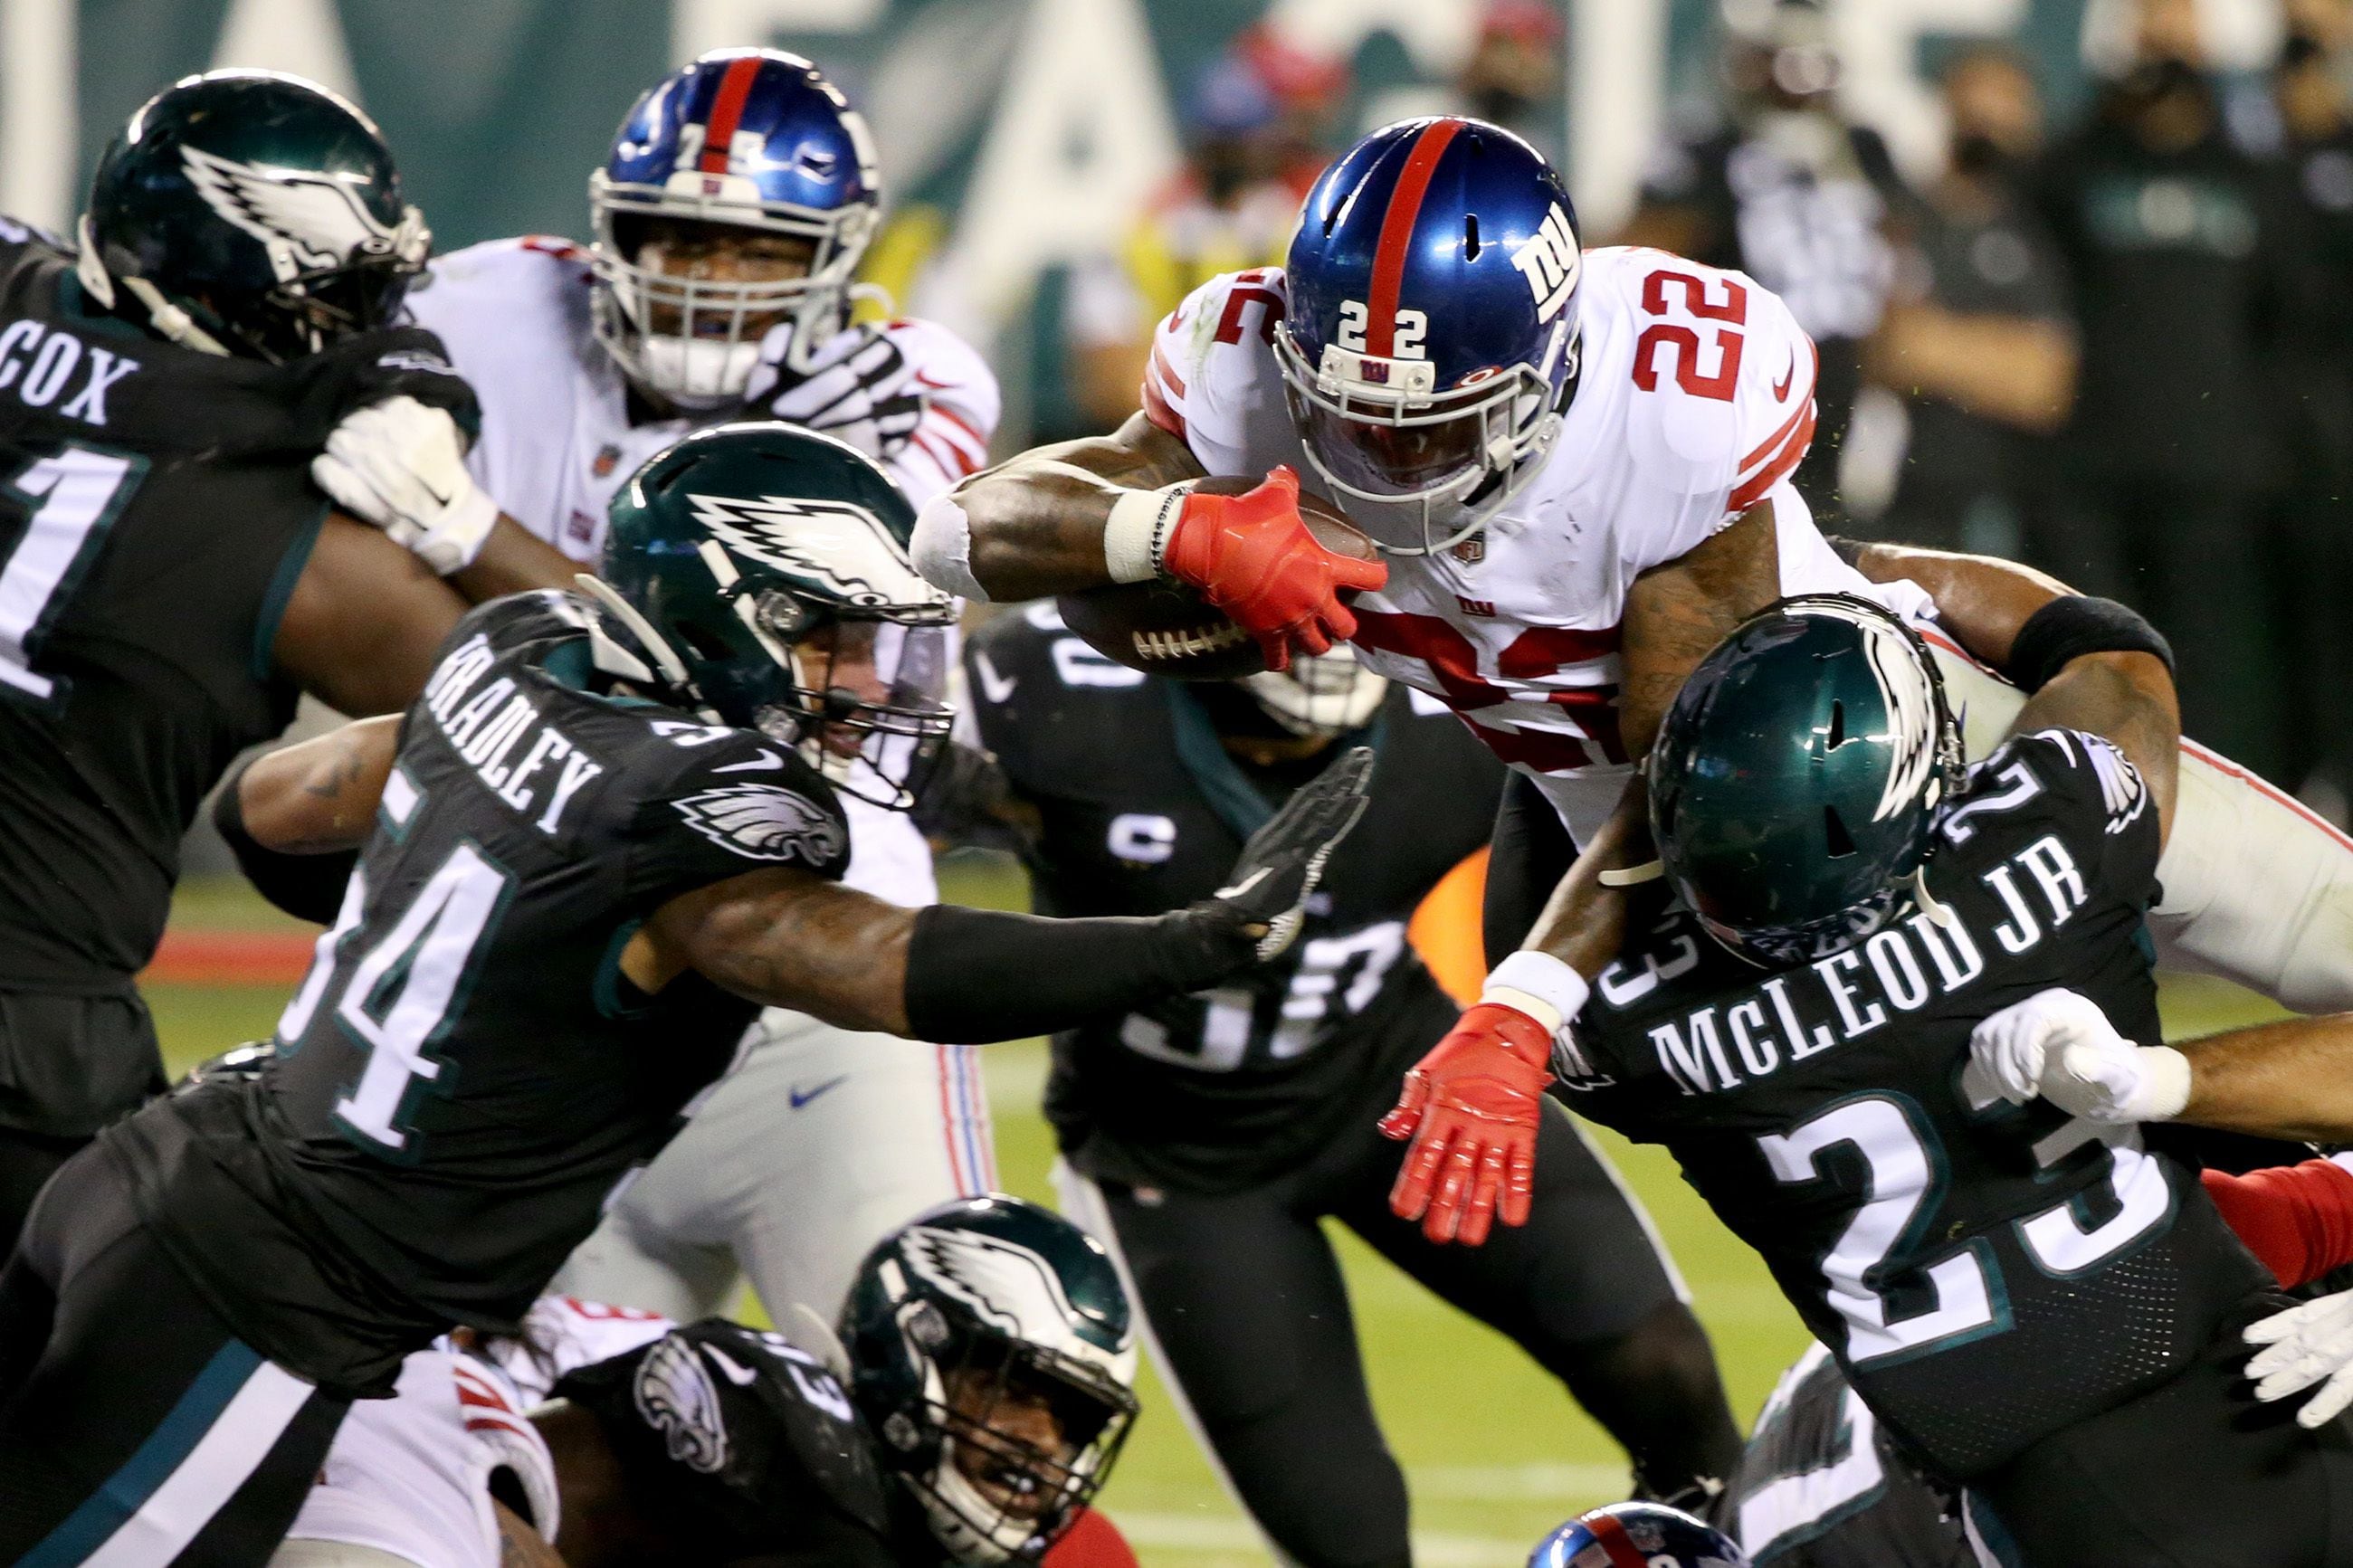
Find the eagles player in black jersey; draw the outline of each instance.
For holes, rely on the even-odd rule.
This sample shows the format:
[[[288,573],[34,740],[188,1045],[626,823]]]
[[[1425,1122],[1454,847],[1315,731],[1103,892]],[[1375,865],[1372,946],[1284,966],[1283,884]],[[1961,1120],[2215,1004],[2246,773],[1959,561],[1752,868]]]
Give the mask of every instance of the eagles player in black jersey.
[[[11,1246],[39,1184],[90,1135],[162,1086],[154,1031],[133,984],[163,933],[182,839],[199,802],[239,751],[280,734],[303,689],[353,715],[395,711],[412,699],[467,600],[541,580],[557,559],[511,524],[451,588],[374,528],[329,512],[308,471],[347,414],[392,398],[447,425],[472,404],[428,333],[385,327],[428,238],[375,127],[343,101],[296,80],[245,71],[184,81],[144,105],[100,161],[77,254],[57,239],[0,218],[0,1251]]]
[[[384,1395],[403,1355],[455,1324],[510,1333],[628,1172],[655,1153],[731,1058],[758,1005],[793,1005],[847,1026],[959,1043],[1020,1037],[1214,984],[1288,946],[1331,847],[1360,811],[1366,759],[1345,760],[1251,838],[1227,889],[1158,920],[1053,921],[943,907],[909,911],[836,886],[849,844],[825,759],[855,754],[903,776],[946,732],[935,689],[954,603],[916,578],[903,552],[913,512],[872,462],[828,438],[767,424],[700,431],[652,459],[615,499],[603,583],[493,601],[462,621],[404,720],[375,719],[255,763],[237,784],[248,856],[364,844],[335,919],[277,1029],[281,1054],[255,1081],[199,1087],[110,1128],[46,1187],[0,1288],[0,1561],[258,1563],[285,1529],[349,1399]]]
[[[973,637],[965,658],[979,737],[1038,824],[1031,862],[1036,907],[1046,914],[1148,916],[1186,906],[1216,888],[1236,849],[1295,791],[1358,743],[1376,752],[1366,823],[1335,858],[1293,952],[1221,987],[1092,1021],[1056,1036],[1046,1105],[1064,1156],[1064,1205],[1114,1247],[1133,1280],[1164,1372],[1230,1486],[1287,1560],[1320,1567],[1408,1562],[1408,1491],[1374,1415],[1338,1265],[1319,1222],[1334,1215],[1437,1295],[1510,1336],[1567,1386],[1631,1454],[1642,1486],[1678,1494],[1728,1473],[1738,1442],[1706,1341],[1643,1217],[1566,1114],[1546,1119],[1532,1223],[1475,1252],[1435,1246],[1385,1207],[1399,1153],[1373,1130],[1406,1070],[1459,1014],[1408,942],[1408,922],[1434,885],[1488,839],[1502,769],[1451,713],[1362,669],[1345,647],[1234,684],[1178,684],[1124,668],[1094,653],[1044,604],[1000,616]]]
[[[1134,1418],[1136,1352],[1129,1303],[1113,1264],[1098,1244],[1058,1215],[1016,1198],[990,1194],[931,1211],[884,1237],[859,1267],[835,1339],[812,1320],[783,1335],[707,1320],[563,1376],[553,1392],[569,1405],[538,1418],[565,1490],[558,1548],[570,1568],[615,1568],[643,1562],[763,1563],[795,1568],[922,1568],[1037,1561],[1065,1537],[1108,1476]]]
[[[2141,1037],[2156,1038],[2155,989],[2143,923],[2172,793],[2179,718],[2159,646],[2073,659],[2029,701],[2013,739],[1965,775],[1935,667],[1915,634],[1875,605],[1823,595],[1788,600],[1746,623],[1704,661],[1672,707],[1650,769],[1649,812],[1665,876],[1638,910],[1600,871],[1630,861],[1641,811],[1633,800],[1573,875],[1558,920],[1602,942],[1621,920],[1636,933],[1584,996],[1569,965],[1529,954],[1520,972],[1575,1028],[1557,1041],[1562,1077],[1588,1115],[1669,1148],[1721,1219],[1756,1248],[1881,1426],[1938,1479],[1968,1487],[1978,1527],[2030,1568],[2353,1563],[2353,1438],[2261,1410],[2243,1384],[2240,1328],[2278,1302],[2269,1274],[2233,1237],[2188,1167],[2122,1130],[2108,1134],[2042,1101],[2017,1107],[1971,1059],[1969,1036],[1989,1016],[2059,984],[2077,989]],[[1437,1119],[1407,1168],[1445,1205],[1491,1184],[1478,1132],[1409,1092],[1400,1122]],[[1495,1082],[1514,1089],[1545,1024],[1519,1007]]]

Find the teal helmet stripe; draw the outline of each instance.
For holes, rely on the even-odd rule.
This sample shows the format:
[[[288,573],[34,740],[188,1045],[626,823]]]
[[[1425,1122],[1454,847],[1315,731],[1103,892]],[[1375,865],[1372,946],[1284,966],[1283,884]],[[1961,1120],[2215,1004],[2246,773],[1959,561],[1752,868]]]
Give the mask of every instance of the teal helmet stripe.
[[[1709,931],[1743,956],[1778,964],[1820,957],[1875,930],[1929,854],[1935,812],[1959,780],[1958,740],[1934,663],[1916,634],[1881,606],[1851,595],[1810,595],[1784,600],[1740,626],[1700,663],[1670,709],[1649,767],[1652,824],[1668,879]]]

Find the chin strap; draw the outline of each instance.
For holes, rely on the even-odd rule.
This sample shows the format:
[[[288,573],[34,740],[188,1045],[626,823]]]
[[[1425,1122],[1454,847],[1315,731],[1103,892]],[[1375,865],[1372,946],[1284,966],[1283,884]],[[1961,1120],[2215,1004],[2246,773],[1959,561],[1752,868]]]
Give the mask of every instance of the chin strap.
[[[1925,875],[1925,868],[1915,869],[1909,879],[1917,900],[1923,910],[1933,922],[1941,928],[1951,929],[1957,924],[1957,917],[1952,909],[1936,899],[1928,889]]]
[[[1605,870],[1599,875],[1600,885],[1612,888],[1631,887],[1660,879],[1664,876],[1663,861],[1654,859],[1631,867]]]
[[[102,308],[114,310],[119,301],[117,282],[145,308],[153,329],[168,341],[198,352],[228,358],[232,352],[201,326],[184,309],[169,300],[153,283],[133,275],[117,279],[105,268],[88,214],[78,219],[76,274],[87,293]]]
[[[602,580],[586,573],[575,575],[575,588],[617,621],[639,645],[634,650],[612,637],[595,616],[587,619],[595,668],[608,675],[679,690],[690,689],[693,683],[684,665],[643,615]]]

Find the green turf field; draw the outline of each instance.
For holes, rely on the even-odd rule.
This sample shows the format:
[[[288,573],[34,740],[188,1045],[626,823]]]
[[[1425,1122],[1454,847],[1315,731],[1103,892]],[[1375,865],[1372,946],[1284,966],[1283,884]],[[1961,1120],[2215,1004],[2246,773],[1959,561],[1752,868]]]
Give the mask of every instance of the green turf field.
[[[1506,1341],[1455,1314],[1339,1232],[1377,1405],[1413,1493],[1418,1561],[1427,1568],[1518,1565],[1540,1533],[1582,1507],[1623,1497],[1628,1480],[1622,1457],[1606,1436]],[[1736,1411],[1746,1422],[1802,1344],[1802,1331],[1755,1257],[1730,1237],[1681,1184],[1665,1155],[1598,1136],[1651,1213],[1676,1258],[1718,1352]],[[1150,1375],[1142,1388],[1145,1414],[1103,1500],[1151,1568],[1197,1568],[1269,1562],[1253,1531],[1224,1494]],[[1037,1108],[1045,1068],[1043,1047],[1033,1042],[991,1047],[986,1054],[1000,1170],[1011,1191],[1049,1203],[1050,1137]],[[174,1068],[270,1030],[284,995],[270,987],[151,985],[147,993]],[[2244,995],[2218,985],[2193,984],[2168,987],[2168,1028],[2177,1035],[2206,1032],[2259,1015]],[[183,893],[178,918],[189,927],[269,926],[275,919],[239,889],[195,886]],[[1003,903],[1018,894],[1000,877],[952,879],[951,894],[970,902]]]

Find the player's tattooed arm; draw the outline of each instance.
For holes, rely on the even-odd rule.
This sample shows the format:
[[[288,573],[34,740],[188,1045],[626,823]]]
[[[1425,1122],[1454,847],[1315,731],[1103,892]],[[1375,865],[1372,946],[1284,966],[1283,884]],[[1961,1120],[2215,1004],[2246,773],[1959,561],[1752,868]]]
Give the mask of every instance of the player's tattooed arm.
[[[2160,846],[2168,840],[2176,800],[2181,721],[2171,671],[2155,655],[2135,652],[2103,652],[2076,656],[2029,700],[2011,725],[2013,734],[2054,728],[2074,729],[2101,736],[2116,746],[2139,772],[2157,807]]]
[[[2062,582],[2039,571],[1996,558],[1878,542],[1843,543],[1845,552],[1864,577],[1877,584],[1908,579],[1936,601],[1938,621],[1970,655],[1998,670],[2008,666],[2018,632],[2042,605],[2076,592]]]
[[[287,855],[323,854],[359,847],[372,833],[383,789],[396,752],[399,715],[385,715],[348,723],[327,734],[259,756],[236,777],[237,802],[246,833],[265,848]]]
[[[1018,601],[1099,587],[1112,581],[1102,542],[1113,505],[1124,491],[1156,489],[1207,474],[1185,443],[1137,413],[1111,435],[1036,448],[964,481],[951,498],[968,521],[972,576],[995,602]]]
[[[564,1557],[516,1512],[502,1502],[492,1500],[501,1543],[500,1568],[567,1568]]]
[[[398,712],[420,692],[440,646],[469,607],[465,600],[412,554],[376,529],[333,513],[326,518],[280,619],[270,650],[276,666],[309,692],[343,713],[362,716]]]
[[[1620,702],[1620,731],[1628,755],[1639,761],[1651,748],[1667,709],[1690,672],[1737,624],[1780,596],[1778,551],[1771,501],[1758,505],[1680,558],[1641,574],[1628,593],[1622,636],[1623,682]]]
[[[778,867],[737,877],[675,898],[657,910],[623,951],[622,972],[642,991],[657,993],[689,967],[733,994],[762,1004],[805,1011],[841,1028],[907,1035],[905,963],[917,911],[884,902],[804,870]]]

